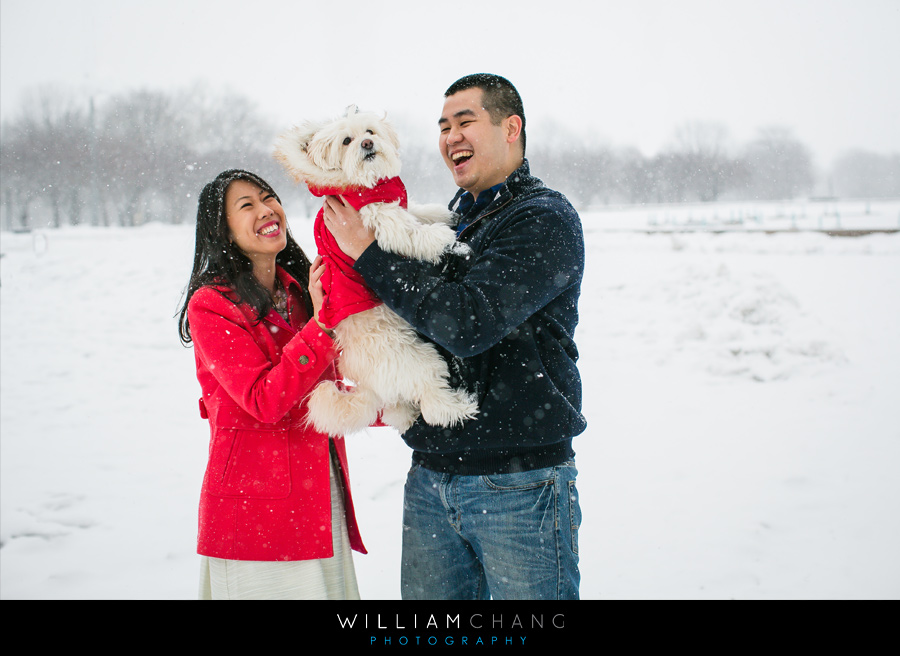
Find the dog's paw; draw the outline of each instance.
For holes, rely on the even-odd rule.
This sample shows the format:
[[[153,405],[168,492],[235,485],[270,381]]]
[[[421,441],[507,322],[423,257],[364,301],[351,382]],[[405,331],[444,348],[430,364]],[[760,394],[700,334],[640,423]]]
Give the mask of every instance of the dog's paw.
[[[409,202],[408,207],[409,212],[422,224],[433,224],[437,223],[447,225],[456,225],[458,222],[458,215],[448,209],[444,206],[436,204],[420,204]]]
[[[411,404],[401,402],[401,403],[383,408],[381,418],[381,422],[394,428],[402,434],[411,427],[418,417],[419,413]]]
[[[357,387],[350,391],[341,391],[332,381],[325,381],[316,386],[309,396],[307,402],[309,412],[307,420],[317,431],[334,437],[345,435],[361,431],[375,423],[377,418],[378,406],[377,398],[367,390]]]
[[[432,426],[453,427],[475,418],[479,411],[475,397],[462,391],[444,387],[439,389],[431,390],[420,399],[420,411],[425,422]]]
[[[439,262],[442,256],[456,244],[456,232],[447,225],[436,223],[422,225],[412,233],[411,240],[414,253],[409,256],[433,263]]]
[[[364,207],[361,211],[364,226],[372,228],[379,245],[383,250],[414,259],[437,263],[445,252],[450,249],[456,240],[455,230],[444,223],[422,223],[413,215],[395,204],[372,204]]]

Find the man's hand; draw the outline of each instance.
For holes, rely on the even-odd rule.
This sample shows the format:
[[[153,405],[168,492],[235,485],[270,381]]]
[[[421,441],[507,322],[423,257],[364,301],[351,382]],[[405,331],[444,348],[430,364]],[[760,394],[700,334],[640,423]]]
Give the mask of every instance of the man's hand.
[[[363,225],[358,211],[338,196],[325,196],[323,218],[327,227],[334,237],[342,251],[348,256],[355,260],[375,241],[374,231],[368,229]]]

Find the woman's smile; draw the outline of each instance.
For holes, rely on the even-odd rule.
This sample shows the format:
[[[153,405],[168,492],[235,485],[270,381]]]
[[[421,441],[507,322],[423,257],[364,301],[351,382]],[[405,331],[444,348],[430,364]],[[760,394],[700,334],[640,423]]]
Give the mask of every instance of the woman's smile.
[[[281,234],[280,223],[276,220],[265,224],[261,229],[256,233],[263,237],[268,237],[270,238],[279,236]]]

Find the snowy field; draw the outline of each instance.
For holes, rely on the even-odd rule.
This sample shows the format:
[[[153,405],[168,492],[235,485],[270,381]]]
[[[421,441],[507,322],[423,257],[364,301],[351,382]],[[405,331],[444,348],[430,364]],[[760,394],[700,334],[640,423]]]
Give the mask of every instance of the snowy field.
[[[769,215],[749,205],[606,210],[584,214],[588,259],[578,334],[589,428],[575,443],[584,520],[580,535],[583,599],[897,599],[900,593],[900,234],[841,238],[801,231],[766,235],[763,229],[830,228],[817,206],[799,204]],[[0,596],[4,599],[195,599],[200,565],[194,550],[198,493],[205,463],[209,429],[198,413],[192,352],[178,342],[175,316],[191,265],[193,228],[152,224],[132,229],[76,228],[0,236],[0,394]],[[375,429],[348,439],[355,497],[369,556],[355,556],[361,591],[366,599],[398,599],[401,499],[410,451],[391,429]],[[870,204],[839,208],[841,228],[898,228],[900,204]],[[293,232],[311,252],[311,220],[293,219]],[[727,225],[728,233],[666,231]]]

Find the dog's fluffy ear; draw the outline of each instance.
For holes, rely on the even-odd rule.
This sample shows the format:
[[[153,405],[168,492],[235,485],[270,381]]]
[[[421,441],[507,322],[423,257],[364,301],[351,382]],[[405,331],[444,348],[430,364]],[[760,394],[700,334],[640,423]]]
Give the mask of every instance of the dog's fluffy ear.
[[[299,182],[308,180],[309,174],[315,170],[308,157],[308,147],[310,143],[321,128],[321,124],[308,121],[302,125],[294,127],[281,135],[276,142],[274,152],[274,158],[283,164],[289,173]]]
[[[315,137],[318,132],[326,125],[322,122],[306,121],[300,127],[295,127],[293,131],[294,137],[297,141],[300,148],[305,152],[308,148],[309,144]]]

